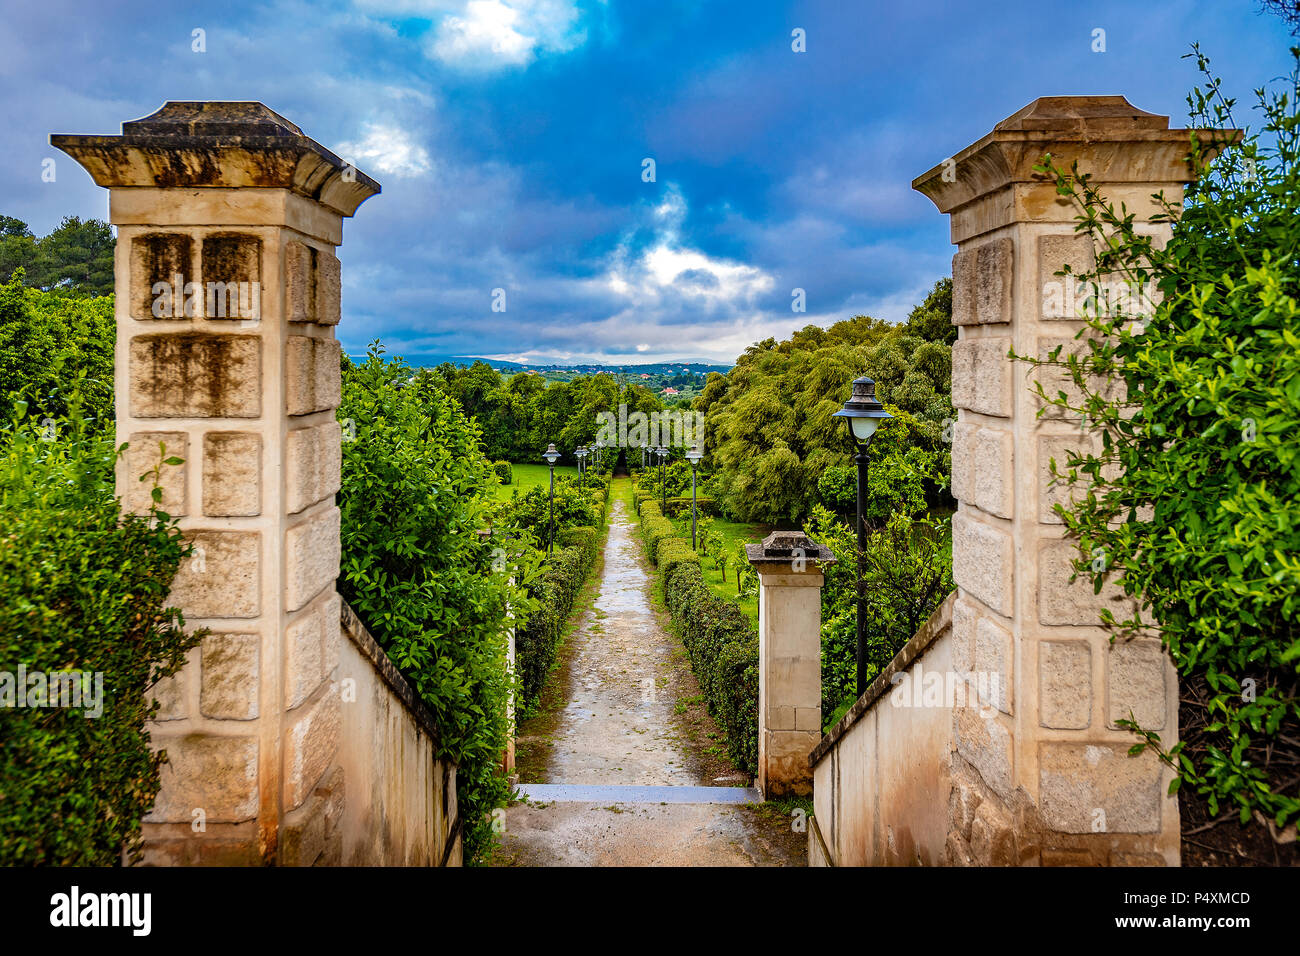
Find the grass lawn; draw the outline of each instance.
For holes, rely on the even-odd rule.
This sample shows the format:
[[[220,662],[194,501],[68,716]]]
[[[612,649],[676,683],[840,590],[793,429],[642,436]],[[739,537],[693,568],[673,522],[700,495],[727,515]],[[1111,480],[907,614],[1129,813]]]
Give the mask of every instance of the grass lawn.
[[[501,499],[508,500],[516,488],[522,494],[535,487],[549,488],[548,466],[544,464],[513,464],[512,469],[515,484],[509,485],[498,484],[495,489],[496,496]],[[572,466],[556,466],[555,470],[557,483],[561,476],[577,476],[577,468]]]
[[[757,625],[758,617],[758,603],[756,593],[741,600],[737,600],[736,551],[738,543],[759,542],[774,529],[771,525],[734,522],[718,517],[713,519],[712,530],[722,537],[722,552],[730,557],[724,571],[716,568],[713,554],[701,555],[701,567],[706,584],[720,597],[737,602],[746,615]],[[674,522],[689,542],[690,536],[690,515],[688,510]]]

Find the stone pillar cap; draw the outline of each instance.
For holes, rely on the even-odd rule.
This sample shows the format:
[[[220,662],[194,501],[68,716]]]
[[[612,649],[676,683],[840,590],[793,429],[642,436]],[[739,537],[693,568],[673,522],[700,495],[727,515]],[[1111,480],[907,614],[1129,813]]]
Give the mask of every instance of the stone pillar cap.
[[[1188,162],[1192,129],[1169,129],[1169,117],[1140,110],[1119,95],[1051,96],[1038,98],[996,125],[991,132],[916,178],[911,187],[929,197],[944,214],[980,196],[1017,182],[1048,182],[1032,168],[1050,151],[1058,165],[1067,166],[1075,159],[1091,160],[1104,170],[1107,182],[1191,182],[1197,175]],[[1215,136],[1220,145],[1240,139],[1240,130],[1200,131]],[[1130,144],[1142,150],[1125,150]]]
[[[770,534],[760,543],[750,543],[745,545],[746,555],[751,564],[788,564],[797,559],[828,565],[835,563],[837,559],[829,548],[812,540],[800,531],[775,531]]]
[[[169,187],[284,188],[319,202],[343,216],[351,216],[363,201],[381,190],[379,183],[363,172],[350,165],[304,134],[300,128],[259,102],[169,101],[152,115],[122,124],[122,135],[51,135],[50,144],[68,154],[86,169],[98,185],[106,187]]]

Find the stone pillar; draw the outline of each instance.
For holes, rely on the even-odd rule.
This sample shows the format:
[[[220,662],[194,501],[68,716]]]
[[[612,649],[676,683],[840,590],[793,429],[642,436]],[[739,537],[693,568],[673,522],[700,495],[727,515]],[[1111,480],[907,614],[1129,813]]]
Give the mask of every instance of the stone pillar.
[[[820,643],[822,567],[836,560],[830,550],[797,532],[773,532],[760,544],[746,544],[747,558],[759,576],[759,609],[760,668],[758,714],[758,763],[757,786],[766,799],[791,794],[807,795],[812,792],[812,771],[808,757],[821,738],[821,668]]]
[[[954,665],[958,673],[988,674],[988,720],[973,705],[955,712],[954,801],[950,863],[1179,864],[1178,802],[1167,794],[1170,774],[1149,751],[1136,759],[1126,754],[1136,738],[1114,724],[1131,711],[1169,745],[1177,739],[1177,677],[1157,638],[1111,644],[1098,615],[1107,606],[1122,620],[1130,606],[1113,582],[1096,596],[1088,579],[1069,581],[1077,548],[1051,510],[1066,491],[1049,487],[1051,458],[1064,466],[1066,449],[1091,447],[1096,438],[1056,410],[1040,420],[1032,380],[1038,374],[1048,394],[1073,387],[1008,358],[1008,350],[1045,357],[1056,346],[1086,351],[1075,310],[1060,310],[1063,265],[1085,272],[1095,263],[1091,240],[1074,232],[1075,208],[1032,168],[1048,152],[1066,170],[1075,160],[1110,201],[1135,215],[1140,233],[1164,238],[1169,227],[1152,221],[1154,192],[1179,202],[1187,176],[1188,130],[1168,129],[1168,118],[1137,110],[1119,96],[1039,98],[912,184],[951,217],[951,236],[958,249],[953,261],[953,321],[960,333],[953,350],[952,395],[958,414],[952,457],[953,492],[961,504],[954,520],[954,574],[960,595],[953,614]]]
[[[336,758],[341,697],[332,677],[338,660],[340,516],[333,497],[340,486],[340,350],[333,329],[339,320],[341,222],[380,187],[260,103],[170,102],[152,116],[123,124],[122,136],[54,136],[50,139],[109,190],[110,221],[116,225],[116,413],[118,442],[130,444],[119,464],[116,486],[126,508],[147,509],[150,483],[138,479],[158,463],[160,444],[184,463],[161,468],[162,508],[176,517],[195,551],[175,577],[170,601],[183,610],[188,627],[209,630],[183,671],[153,690],[162,707],[148,731],[168,756],[159,796],[145,823],[146,861],[167,864],[306,864],[336,862],[343,782]]]

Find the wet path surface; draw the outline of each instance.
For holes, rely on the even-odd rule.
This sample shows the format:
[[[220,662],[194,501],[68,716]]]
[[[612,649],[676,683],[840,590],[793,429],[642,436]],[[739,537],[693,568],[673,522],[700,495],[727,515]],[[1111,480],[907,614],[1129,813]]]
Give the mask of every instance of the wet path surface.
[[[695,785],[709,784],[696,769],[674,718],[672,694],[665,692],[670,682],[673,642],[661,627],[649,601],[650,579],[641,564],[641,544],[636,523],[622,500],[614,500],[600,586],[592,612],[581,628],[569,638],[574,649],[567,700],[556,727],[544,777],[547,783],[574,784]]]
[[[596,595],[563,649],[567,663],[550,678],[562,682],[562,703],[520,728],[519,745],[526,751],[546,751],[520,767],[525,779],[542,785],[521,787],[523,801],[507,808],[502,842],[491,862],[498,866],[635,866],[660,865],[758,866],[805,865],[806,837],[792,835],[789,823],[777,812],[751,804],[758,795],[742,785],[749,779],[733,772],[717,777],[717,757],[706,760],[700,738],[693,738],[684,721],[682,696],[699,694],[692,677],[682,680],[684,653],[677,639],[666,632],[650,599],[653,581],[644,560],[638,525],[616,482],[613,494],[608,537]],[[661,787],[681,788],[665,794]]]

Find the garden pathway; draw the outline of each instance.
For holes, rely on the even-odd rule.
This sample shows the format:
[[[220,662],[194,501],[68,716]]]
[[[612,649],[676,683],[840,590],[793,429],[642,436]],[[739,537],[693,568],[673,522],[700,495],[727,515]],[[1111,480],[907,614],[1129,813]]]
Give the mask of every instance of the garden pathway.
[[[664,627],[651,600],[652,578],[644,562],[635,518],[616,486],[597,592],[568,638],[562,657],[566,662],[550,679],[566,682],[561,703],[520,728],[520,753],[545,751],[530,774],[521,755],[521,774],[545,783],[523,783],[519,789],[524,801],[507,809],[502,843],[494,858],[495,865],[803,865],[804,838],[791,838],[789,823],[770,807],[759,808],[757,791],[736,784],[749,782],[734,774],[720,778],[709,776],[718,758],[708,759],[682,718],[681,645]]]

